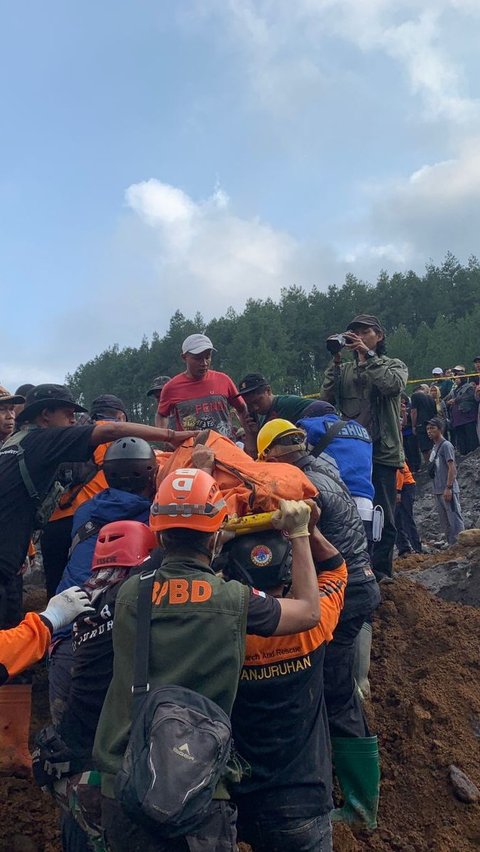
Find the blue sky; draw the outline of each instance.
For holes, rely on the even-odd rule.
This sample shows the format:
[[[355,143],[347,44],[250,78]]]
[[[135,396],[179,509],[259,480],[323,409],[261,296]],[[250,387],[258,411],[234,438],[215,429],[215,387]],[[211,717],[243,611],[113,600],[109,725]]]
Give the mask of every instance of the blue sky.
[[[81,2],[27,0],[19,5],[0,0],[0,288],[8,319],[0,368],[0,382],[12,387],[25,381],[63,380],[64,374],[112,344],[137,345],[144,334],[162,333],[176,308],[191,316],[199,309],[206,318],[223,313],[230,304],[240,310],[248,297],[278,296],[282,286],[341,284],[347,271],[374,282],[380,270],[422,269],[431,258],[438,263],[449,249],[463,261],[478,250],[480,226],[480,132],[479,69],[480,4],[475,0],[161,0]]]

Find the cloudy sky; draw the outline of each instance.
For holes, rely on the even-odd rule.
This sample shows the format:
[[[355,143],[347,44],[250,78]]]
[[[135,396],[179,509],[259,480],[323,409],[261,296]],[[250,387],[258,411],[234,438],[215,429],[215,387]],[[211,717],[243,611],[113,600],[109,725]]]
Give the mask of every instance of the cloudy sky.
[[[240,309],[248,297],[277,297],[282,286],[341,284],[347,271],[374,282],[380,269],[422,271],[430,258],[439,263],[449,249],[463,261],[480,250],[480,0],[141,0],[82,0],[81,4],[60,0],[0,1],[0,283],[4,323],[0,363],[0,382],[12,387],[25,381],[63,380],[64,375],[111,344],[137,345],[144,334],[162,333],[177,307],[190,317],[198,310],[207,318],[223,313],[230,304]]]

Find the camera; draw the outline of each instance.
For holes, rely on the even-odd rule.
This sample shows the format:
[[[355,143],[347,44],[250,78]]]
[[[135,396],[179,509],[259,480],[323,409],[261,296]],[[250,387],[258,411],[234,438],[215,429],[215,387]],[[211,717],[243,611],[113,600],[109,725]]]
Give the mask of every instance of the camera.
[[[338,334],[334,334],[328,337],[326,341],[326,346],[329,352],[333,355],[337,354],[349,341],[349,337],[344,333],[340,333]]]

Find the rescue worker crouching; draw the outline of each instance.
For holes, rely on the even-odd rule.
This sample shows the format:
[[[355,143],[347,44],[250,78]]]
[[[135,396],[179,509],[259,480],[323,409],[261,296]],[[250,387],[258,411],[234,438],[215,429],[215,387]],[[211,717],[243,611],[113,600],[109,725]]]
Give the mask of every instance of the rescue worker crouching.
[[[342,554],[346,562],[348,574],[344,608],[330,643],[325,651],[324,672],[325,696],[335,769],[344,799],[344,805],[333,813],[333,820],[364,823],[369,828],[376,827],[380,775],[377,737],[370,734],[354,676],[355,651],[357,637],[362,634],[359,680],[368,682],[371,634],[361,628],[365,622],[370,623],[375,609],[380,601],[380,592],[371,566],[364,526],[354,501],[345,485],[333,475],[330,465],[320,458],[315,459],[306,452],[304,431],[288,421],[277,419],[264,424],[257,437],[258,458],[264,461],[289,463],[301,469],[320,492],[317,499],[321,512],[317,528]]]
[[[276,516],[278,526],[288,531],[292,541],[292,581],[293,599],[279,600],[235,581],[227,583],[214,572],[210,564],[221,549],[221,527],[227,515],[227,507],[214,479],[202,469],[182,469],[169,474],[160,484],[151,512],[151,525],[165,549],[163,561],[156,550],[151,557],[150,568],[155,569],[150,630],[149,682],[151,690],[170,684],[188,687],[215,702],[230,716],[244,659],[246,633],[264,636],[289,634],[314,627],[320,618],[317,579],[310,550],[308,526],[310,507],[306,502],[282,501]],[[201,823],[195,831],[172,842],[163,840],[128,817],[114,797],[114,780],[121,767],[131,728],[131,692],[134,670],[132,649],[135,643],[139,578],[133,577],[126,582],[118,594],[113,635],[115,662],[113,678],[102,709],[95,740],[94,759],[102,774],[102,818],[108,846],[113,850],[159,850],[184,849],[187,842],[190,850],[236,850],[236,809],[230,800],[224,784],[219,785]]]
[[[232,716],[234,741],[241,755],[251,765],[251,770],[234,789],[233,796],[238,808],[239,839],[251,844],[256,852],[295,852],[299,849],[314,849],[318,852],[331,852],[332,768],[328,725],[323,686],[323,667],[326,645],[331,639],[342,609],[347,576],[346,565],[338,550],[325,539],[313,523],[310,541],[318,576],[318,591],[320,599],[320,617],[314,628],[286,637],[247,636],[246,654]],[[244,582],[280,599],[287,593],[290,587],[291,550],[289,540],[273,530],[239,537],[225,547],[222,557],[224,577]]]

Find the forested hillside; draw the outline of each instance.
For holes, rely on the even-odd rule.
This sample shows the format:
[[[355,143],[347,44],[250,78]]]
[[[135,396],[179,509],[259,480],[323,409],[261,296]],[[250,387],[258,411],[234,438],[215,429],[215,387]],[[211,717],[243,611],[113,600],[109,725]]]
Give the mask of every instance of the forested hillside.
[[[195,331],[203,331],[210,336],[218,351],[214,357],[214,368],[227,372],[236,382],[247,372],[260,371],[271,379],[275,391],[313,394],[319,388],[329,356],[325,347],[325,339],[329,334],[343,331],[351,317],[361,312],[373,313],[379,317],[386,329],[388,353],[405,361],[409,367],[411,377],[429,376],[433,366],[447,367],[462,362],[470,369],[472,359],[480,351],[480,263],[474,256],[463,266],[449,253],[441,266],[428,265],[422,277],[411,271],[391,275],[381,273],[376,284],[370,284],[348,274],[343,287],[332,286],[322,293],[315,287],[308,291],[298,286],[285,287],[278,302],[271,300],[249,300],[241,314],[229,309],[225,315],[206,322],[199,313],[188,318],[179,312],[174,313],[165,336],[154,335],[151,340],[143,339],[138,348],[120,348],[115,344],[76,370],[67,380],[75,395],[87,404],[100,393],[111,392],[122,397],[134,418],[142,420],[151,417],[154,404],[144,396],[153,377],[159,374],[173,375],[183,370],[179,354],[183,338]]]

